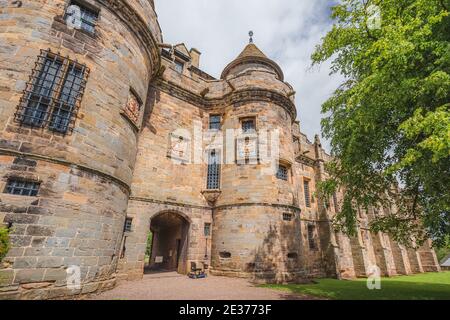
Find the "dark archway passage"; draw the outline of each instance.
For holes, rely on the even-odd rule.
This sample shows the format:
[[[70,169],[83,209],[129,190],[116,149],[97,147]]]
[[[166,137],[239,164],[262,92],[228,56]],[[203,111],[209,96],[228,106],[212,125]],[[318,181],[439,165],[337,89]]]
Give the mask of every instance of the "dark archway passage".
[[[174,212],[164,212],[151,219],[150,229],[153,235],[151,254],[148,269],[152,271],[176,271],[183,274],[187,273],[187,254],[188,240],[189,222],[180,215]]]

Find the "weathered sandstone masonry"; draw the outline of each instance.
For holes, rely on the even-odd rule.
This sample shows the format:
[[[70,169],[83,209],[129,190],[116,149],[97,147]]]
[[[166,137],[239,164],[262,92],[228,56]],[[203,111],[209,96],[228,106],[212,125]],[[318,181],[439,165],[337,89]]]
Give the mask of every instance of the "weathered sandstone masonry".
[[[338,193],[331,199],[323,199],[316,191],[316,184],[328,176],[323,165],[332,158],[324,151],[317,136],[312,143],[301,131],[300,122],[296,121],[295,91],[285,80],[281,68],[250,42],[237,58],[225,67],[219,80],[200,69],[200,51],[181,45],[164,44],[152,1],[118,0],[30,0],[17,7],[8,1],[0,11],[0,223],[11,227],[11,249],[0,266],[0,299],[48,299],[71,298],[112,288],[120,280],[138,280],[148,270],[176,270],[180,273],[188,273],[192,264],[207,266],[211,274],[252,278],[258,281],[281,282],[316,277],[354,278],[368,276],[375,264],[387,276],[440,270],[430,242],[416,250],[399,245],[384,234],[372,234],[367,225],[375,215],[385,213],[372,210],[360,214],[358,236],[350,238],[333,230],[331,220],[339,208],[342,194]],[[67,22],[70,5],[77,5],[87,12],[82,27],[72,28]],[[67,287],[68,271],[75,266],[80,270],[79,287]],[[150,230],[153,236],[151,253],[146,262],[147,241]]]
[[[136,127],[121,115],[131,89],[142,101],[146,100],[149,83],[159,69],[160,55],[157,45],[161,37],[155,14],[149,2],[112,0],[108,1],[82,1],[100,12],[94,34],[68,27],[63,18],[69,1],[25,1],[18,9],[8,2],[5,7],[0,8],[0,28],[1,38],[0,61],[0,188],[3,193],[9,179],[32,180],[41,183],[37,198],[0,193],[0,220],[12,226],[12,247],[0,270],[0,298],[52,298],[76,295],[111,288],[115,282],[115,276],[135,161],[138,137]],[[90,71],[72,133],[60,134],[45,127],[37,128],[22,125],[16,121],[15,113],[24,96],[24,91],[32,85],[30,76],[38,66],[37,61],[43,50],[68,58],[86,66]],[[70,290],[66,287],[66,269],[73,264],[81,267],[81,288]]]

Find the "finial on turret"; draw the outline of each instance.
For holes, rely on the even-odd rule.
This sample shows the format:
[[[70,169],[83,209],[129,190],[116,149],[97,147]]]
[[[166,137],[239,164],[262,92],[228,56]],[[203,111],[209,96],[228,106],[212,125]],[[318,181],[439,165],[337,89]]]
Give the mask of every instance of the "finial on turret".
[[[249,31],[249,35],[250,39],[249,38],[249,43],[253,43],[253,35],[254,35],[253,31]]]
[[[321,144],[320,138],[318,134],[316,134],[314,138],[314,142],[319,145]]]

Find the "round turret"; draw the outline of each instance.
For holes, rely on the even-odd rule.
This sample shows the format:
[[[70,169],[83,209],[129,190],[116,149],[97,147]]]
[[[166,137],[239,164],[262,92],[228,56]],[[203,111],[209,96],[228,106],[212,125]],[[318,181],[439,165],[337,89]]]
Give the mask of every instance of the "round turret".
[[[296,224],[286,224],[284,219],[299,221],[298,201],[294,183],[292,168],[294,161],[294,153],[292,139],[292,124],[295,119],[295,108],[289,96],[293,89],[283,81],[283,74],[279,66],[271,60],[254,44],[250,43],[244,49],[240,55],[226,67],[221,78],[230,83],[241,98],[226,106],[223,117],[223,130],[234,129],[235,135],[236,162],[232,163],[226,161],[222,169],[221,194],[216,203],[213,215],[212,269],[215,274],[245,276],[259,276],[264,279],[277,278],[286,278],[298,268],[298,252],[300,236],[286,238],[285,233],[294,235],[300,230]]]
[[[254,43],[249,43],[237,58],[227,65],[223,71],[220,79],[226,79],[239,73],[247,70],[256,69],[262,69],[266,70],[270,72],[275,72],[278,80],[282,81],[284,80],[284,76],[282,71],[278,64],[266,57],[266,56]]]
[[[137,137],[141,124],[150,80],[157,73],[160,63],[160,54],[157,44],[161,42],[161,35],[151,1],[122,0],[102,1],[36,1],[10,2],[1,10],[2,48],[0,52],[0,106],[0,189],[6,191],[0,195],[0,221],[11,226],[11,249],[0,270],[1,286],[11,286],[10,294],[32,294],[27,290],[22,290],[22,286],[42,288],[33,298],[50,298],[94,291],[114,284],[116,265],[121,252],[122,235],[137,148]],[[81,286],[78,290],[65,290],[66,272],[71,266],[79,271]]]

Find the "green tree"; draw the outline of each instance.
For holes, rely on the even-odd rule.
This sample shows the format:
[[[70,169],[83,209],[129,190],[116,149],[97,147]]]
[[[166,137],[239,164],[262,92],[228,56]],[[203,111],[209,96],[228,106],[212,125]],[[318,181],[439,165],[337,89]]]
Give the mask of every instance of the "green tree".
[[[6,255],[8,251],[10,246],[9,235],[9,229],[8,229],[4,227],[0,227],[0,263]]]
[[[398,209],[384,216],[380,216],[371,223],[371,230],[388,232],[397,241],[408,244],[414,239],[420,243],[427,237],[433,239],[436,245],[443,245],[450,230],[450,21],[449,14],[450,0],[343,0],[332,8],[333,28],[322,40],[312,55],[313,65],[332,59],[332,73],[341,73],[346,79],[323,106],[322,132],[331,142],[332,153],[336,160],[326,166],[331,178],[320,185],[321,192],[328,196],[338,188],[346,191],[341,208],[335,219],[335,226],[350,235],[355,233],[357,208],[389,208],[395,205]],[[380,24],[376,24],[378,16]]]

